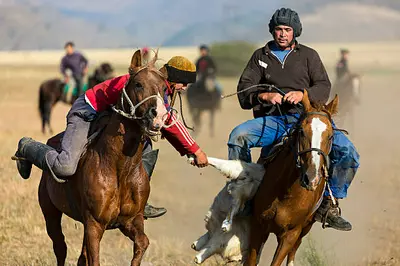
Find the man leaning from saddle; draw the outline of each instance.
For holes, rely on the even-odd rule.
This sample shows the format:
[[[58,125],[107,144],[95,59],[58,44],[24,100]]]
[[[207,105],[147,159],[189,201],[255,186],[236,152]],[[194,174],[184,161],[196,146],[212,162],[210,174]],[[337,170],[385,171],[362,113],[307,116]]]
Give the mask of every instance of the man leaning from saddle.
[[[17,160],[17,167],[20,174],[24,179],[29,178],[33,164],[42,169],[49,169],[57,176],[65,179],[75,173],[80,158],[88,141],[87,139],[91,122],[95,120],[100,112],[104,111],[117,102],[126,83],[130,79],[130,74],[126,74],[103,82],[88,90],[75,101],[67,115],[67,127],[61,143],[61,151],[57,151],[51,147],[44,144],[25,137],[20,140],[18,145],[18,149],[15,156],[27,160]],[[169,96],[172,97],[175,91],[187,89],[187,85],[196,81],[196,66],[186,58],[181,56],[174,56],[159,70],[167,75],[164,97],[164,102],[168,111],[172,110],[169,104]],[[184,126],[172,112],[170,112],[169,126],[161,130],[162,135],[169,141],[182,156],[187,155],[194,155],[195,160],[192,164],[202,168],[208,164],[206,155],[190,135]],[[157,158],[152,151],[152,144],[150,138],[146,141],[142,159],[144,167],[150,178],[152,174]],[[144,214],[145,218],[153,218],[158,217],[166,213],[166,209],[154,207],[146,203]]]
[[[257,147],[262,147],[262,156],[266,156],[275,143],[279,142],[288,130],[298,122],[299,114],[294,106],[302,100],[304,89],[307,89],[310,101],[325,104],[329,97],[331,85],[324,66],[317,52],[310,48],[297,42],[296,38],[302,34],[302,25],[296,12],[287,8],[281,8],[275,12],[270,21],[269,30],[274,39],[254,52],[242,74],[237,87],[238,92],[254,85],[267,83],[282,89],[287,94],[283,97],[280,93],[261,91],[256,88],[238,93],[238,98],[242,109],[253,109],[254,118],[239,125],[231,132],[228,143],[229,159],[239,159],[247,162],[251,162],[250,148]],[[359,166],[359,155],[351,142],[341,131],[335,130],[332,148],[330,154],[331,166],[329,170],[329,184],[335,199],[344,199],[347,195],[347,191],[354,177]],[[345,231],[351,230],[351,224],[342,217],[338,205],[332,199],[327,189],[321,205],[316,212],[315,219],[321,222],[326,222],[328,226]]]

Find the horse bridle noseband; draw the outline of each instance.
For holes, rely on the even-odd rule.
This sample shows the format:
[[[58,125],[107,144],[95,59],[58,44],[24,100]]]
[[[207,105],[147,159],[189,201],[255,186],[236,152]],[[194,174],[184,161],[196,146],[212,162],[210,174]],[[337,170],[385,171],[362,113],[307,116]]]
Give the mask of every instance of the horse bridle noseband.
[[[297,136],[296,147],[296,166],[301,169],[302,169],[301,158],[301,156],[305,154],[313,151],[318,153],[318,154],[323,156],[324,160],[324,170],[325,178],[328,178],[328,171],[330,167],[330,160],[328,154],[323,151],[322,149],[316,148],[311,148],[303,150],[300,151],[300,136],[301,135]],[[326,116],[331,122],[331,118],[329,114],[325,112],[321,111],[318,112],[311,112],[303,113],[301,119],[299,119],[297,127],[296,125],[294,130],[298,129],[300,134],[301,132],[302,134],[302,130],[298,125],[305,119],[311,115]],[[332,140],[333,136],[329,138],[330,142],[330,147],[329,152],[330,152],[332,145]],[[319,184],[321,181],[320,179]]]

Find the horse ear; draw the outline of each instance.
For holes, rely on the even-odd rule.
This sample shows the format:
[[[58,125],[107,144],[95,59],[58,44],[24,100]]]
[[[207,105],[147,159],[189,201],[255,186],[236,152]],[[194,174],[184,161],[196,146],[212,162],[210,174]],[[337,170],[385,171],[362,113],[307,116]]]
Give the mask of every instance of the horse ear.
[[[302,103],[306,112],[310,112],[312,109],[312,107],[309,99],[307,90],[305,89],[304,88],[303,95]]]
[[[329,103],[326,106],[326,108],[331,115],[333,115],[337,113],[338,112],[338,108],[339,98],[337,94],[336,94],[334,99]]]
[[[131,60],[130,69],[131,70],[132,70],[138,67],[142,66],[142,61],[141,54],[140,50],[137,50],[133,55]]]

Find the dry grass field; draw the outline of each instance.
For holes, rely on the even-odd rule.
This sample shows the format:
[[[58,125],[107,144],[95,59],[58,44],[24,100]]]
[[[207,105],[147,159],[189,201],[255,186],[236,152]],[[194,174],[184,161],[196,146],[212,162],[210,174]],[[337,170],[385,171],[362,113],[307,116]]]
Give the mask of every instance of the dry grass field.
[[[326,44],[312,45],[320,54],[333,80],[333,68],[340,47],[347,46],[351,51],[350,66],[354,71],[362,74],[362,104],[355,109],[355,125],[345,125],[341,117],[336,118],[339,126],[352,129],[350,136],[358,148],[361,156],[361,167],[349,191],[349,198],[342,201],[343,215],[353,223],[353,232],[340,232],[328,229],[324,230],[317,223],[300,249],[296,265],[313,265],[311,256],[316,256],[323,261],[318,265],[400,265],[400,203],[399,199],[400,181],[400,143],[398,139],[400,135],[399,114],[400,89],[398,83],[400,66],[397,62],[400,55],[399,44]],[[52,51],[48,52],[32,52],[0,53],[0,265],[55,265],[55,258],[52,251],[52,244],[46,233],[44,220],[37,199],[37,189],[41,173],[35,168],[30,180],[22,180],[18,175],[15,164],[10,158],[15,151],[18,140],[23,136],[30,136],[38,140],[44,141],[51,136],[41,134],[39,116],[37,108],[39,83],[45,79],[59,76],[57,64],[63,52]],[[146,221],[146,230],[151,242],[145,258],[147,265],[191,265],[195,254],[190,248],[191,243],[204,232],[203,217],[216,194],[224,184],[224,178],[210,168],[198,169],[187,164],[185,158],[180,156],[167,141],[162,140],[154,145],[160,149],[160,154],[151,186],[150,202],[157,206],[165,206],[169,212],[161,218]],[[251,113],[240,109],[236,97],[224,99],[221,112],[217,113],[216,136],[211,139],[207,128],[208,116],[204,114],[202,131],[198,134],[197,141],[209,156],[227,158],[227,139],[234,126],[251,117]],[[107,231],[101,243],[101,265],[128,265],[132,256],[132,243],[118,231]],[[81,225],[67,217],[63,217],[63,227],[68,247],[67,265],[75,265],[80,253],[83,233]],[[109,61],[118,65],[118,74],[125,73],[132,51],[104,51],[84,51],[93,62]],[[52,119],[53,127],[57,132],[64,130],[66,113],[70,106],[60,103],[55,107]],[[172,55],[182,54],[194,59],[197,54],[196,48],[160,49],[160,56],[166,60]],[[275,246],[275,238],[271,237],[264,249],[261,265],[269,265]],[[225,93],[233,92],[236,88],[237,78],[220,78]],[[219,265],[219,258],[211,258],[203,265]],[[185,107],[187,120],[191,123],[189,114]],[[315,249],[311,255],[308,251]]]

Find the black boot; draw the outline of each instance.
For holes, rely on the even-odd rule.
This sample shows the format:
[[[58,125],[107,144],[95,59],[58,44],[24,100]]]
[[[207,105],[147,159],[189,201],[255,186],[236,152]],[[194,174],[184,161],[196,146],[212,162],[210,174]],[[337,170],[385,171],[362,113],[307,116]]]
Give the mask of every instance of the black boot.
[[[322,223],[322,228],[331,227],[337,230],[345,231],[349,231],[352,229],[352,225],[346,220],[342,217],[341,216],[341,209],[340,209],[338,204],[338,200],[336,198],[336,205],[335,205],[330,197],[324,197],[324,198],[314,217],[315,220]]]
[[[159,152],[159,151],[157,148],[156,150],[152,150],[143,154],[142,157],[142,162],[145,170],[149,177],[149,178],[151,177],[155,167],[157,160]]]
[[[162,207],[160,208],[154,207],[151,205],[147,203],[146,204],[144,211],[144,217],[145,219],[150,218],[156,218],[161,216],[165,214],[167,211],[166,209]]]
[[[30,177],[31,169],[33,164],[42,170],[48,168],[45,157],[48,151],[55,150],[49,146],[39,142],[37,142],[30,138],[24,137],[19,141],[18,145],[18,149],[15,155],[16,158],[18,171],[22,178],[26,179]]]

